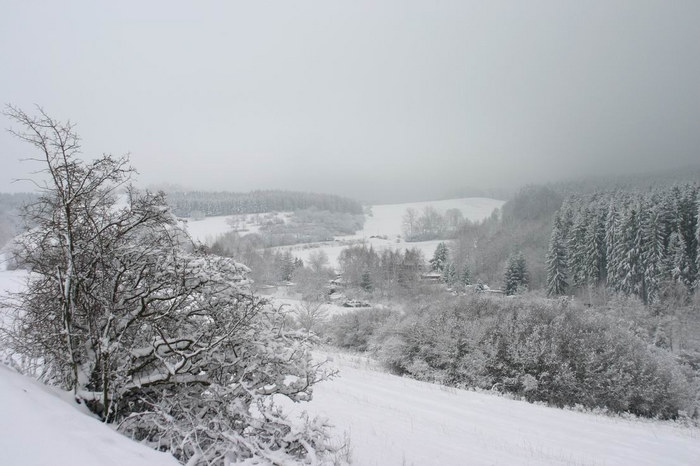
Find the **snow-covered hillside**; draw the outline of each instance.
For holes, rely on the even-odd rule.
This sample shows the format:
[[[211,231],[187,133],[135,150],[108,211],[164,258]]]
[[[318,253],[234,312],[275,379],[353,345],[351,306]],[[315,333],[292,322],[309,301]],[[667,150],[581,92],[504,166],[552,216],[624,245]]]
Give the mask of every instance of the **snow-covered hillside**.
[[[494,209],[502,207],[503,201],[487,198],[461,198],[446,200],[396,204],[376,205],[371,207],[372,216],[366,216],[366,222],[363,231],[359,232],[357,236],[368,238],[372,236],[386,235],[391,238],[402,234],[402,228],[403,218],[407,209],[412,208],[420,215],[426,207],[431,206],[442,214],[451,209],[459,209],[466,219],[479,220],[489,217]]]
[[[47,387],[27,377],[18,374],[0,364],[0,464],[18,466],[55,466],[59,465],[82,466],[174,466],[179,464],[173,457],[139,444],[121,435],[80,409],[71,399],[70,395]]]
[[[160,453],[130,440],[91,416],[72,401],[70,394],[47,387],[0,364],[0,465],[45,465],[49,466],[64,465],[77,466],[166,465],[173,466],[179,464],[169,455]],[[25,282],[26,271],[0,271],[0,295],[21,289]],[[8,324],[7,317],[0,308],[0,325]]]
[[[376,250],[391,249],[416,248],[422,251],[427,260],[431,257],[437,245],[441,241],[436,240],[417,242],[406,242],[402,237],[402,230],[403,216],[410,207],[420,214],[426,206],[431,206],[442,214],[449,209],[459,209],[465,218],[474,221],[481,220],[490,216],[495,208],[499,208],[503,205],[504,201],[486,198],[464,198],[457,199],[399,204],[377,205],[371,207],[372,215],[367,217],[363,230],[358,231],[355,235],[337,238],[343,241],[361,240],[371,244]],[[337,242],[312,245],[299,245],[288,247],[294,255],[306,261],[314,250],[322,249],[328,256],[331,267],[338,267],[338,257],[347,244]]]
[[[442,214],[451,209],[459,209],[467,220],[481,220],[490,216],[494,209],[502,207],[504,201],[486,198],[463,198],[446,200],[371,206],[372,216],[366,216],[365,228],[354,235],[338,237],[339,242],[299,245],[280,248],[291,250],[295,256],[306,261],[313,251],[321,249],[328,255],[331,266],[337,267],[337,259],[341,251],[351,242],[366,241],[379,250],[387,248],[418,248],[429,258],[440,241],[406,242],[401,239],[403,216],[410,207],[420,214],[426,206],[431,206]],[[216,238],[232,229],[232,224],[236,224],[243,230],[241,234],[256,232],[260,225],[255,223],[256,215],[235,215],[229,216],[208,217],[200,220],[189,219],[184,226],[195,240],[205,244],[211,244]],[[289,213],[279,213],[277,217],[284,218],[288,217]]]
[[[327,416],[335,426],[337,441],[342,442],[344,431],[350,435],[354,464],[365,466],[414,465],[418,466],[483,465],[700,465],[700,431],[657,421],[623,419],[557,409],[487,394],[454,389],[404,378],[377,371],[367,358],[334,353],[332,363],[340,369],[340,378],[316,386],[313,400],[305,406],[287,406],[296,409],[306,409],[310,414]]]
[[[284,220],[290,213],[278,213],[274,214],[247,214],[207,217],[202,219],[187,219],[182,222],[182,225],[194,240],[203,244],[211,245],[220,236],[235,229],[242,234],[254,233],[258,231],[263,217],[273,218],[275,217]]]

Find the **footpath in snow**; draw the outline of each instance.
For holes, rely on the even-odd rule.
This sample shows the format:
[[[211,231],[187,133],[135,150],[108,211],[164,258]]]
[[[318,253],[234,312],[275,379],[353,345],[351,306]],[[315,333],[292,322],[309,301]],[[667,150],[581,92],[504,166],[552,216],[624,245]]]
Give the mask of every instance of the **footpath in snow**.
[[[340,442],[345,431],[350,435],[354,464],[365,466],[417,465],[636,465],[700,465],[700,431],[663,422],[617,418],[563,410],[487,394],[449,388],[400,377],[377,371],[366,358],[333,353],[333,363],[340,371],[340,376],[334,380],[316,385],[312,402],[293,406],[294,410],[307,410],[308,414],[326,416],[336,427],[335,435]]]

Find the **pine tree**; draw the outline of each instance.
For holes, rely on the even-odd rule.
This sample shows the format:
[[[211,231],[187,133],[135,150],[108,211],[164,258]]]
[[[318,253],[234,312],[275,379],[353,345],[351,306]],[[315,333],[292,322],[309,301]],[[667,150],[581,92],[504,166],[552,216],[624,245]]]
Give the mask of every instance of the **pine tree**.
[[[528,281],[528,274],[525,259],[521,252],[511,255],[508,260],[504,276],[504,287],[507,295],[511,295],[523,290],[527,289]]]
[[[632,208],[626,212],[622,222],[621,235],[617,245],[617,255],[620,259],[618,266],[617,274],[620,279],[620,290],[627,294],[637,294],[640,289],[642,275],[641,252],[639,248],[641,243],[640,238],[641,234],[639,226],[638,213],[636,209]]]
[[[697,270],[695,285],[695,290],[697,293],[700,289],[700,196],[697,200],[696,227],[696,264],[696,272]]]
[[[606,281],[608,287],[615,290],[619,290],[620,284],[618,272],[621,258],[618,256],[619,250],[617,243],[620,233],[620,217],[613,199],[609,206],[605,227],[605,242],[607,262],[606,267]]]
[[[659,289],[662,276],[664,253],[664,234],[663,217],[660,213],[662,209],[661,204],[652,200],[653,207],[649,208],[649,213],[644,219],[642,226],[642,233],[643,239],[642,244],[643,276],[644,290],[642,296],[643,301],[647,303],[655,303],[658,299]]]
[[[568,287],[567,278],[567,253],[561,225],[561,218],[556,214],[555,218],[546,259],[547,271],[547,291],[548,295],[561,295],[565,293]]]
[[[443,280],[448,286],[452,286],[456,283],[458,279],[457,272],[456,268],[453,262],[449,262],[445,267],[443,273]]]
[[[602,281],[605,275],[605,227],[604,218],[593,211],[589,210],[586,216],[585,244],[584,263],[584,271],[585,281],[588,286],[596,286]]]
[[[692,288],[696,280],[697,271],[696,267],[697,253],[697,244],[696,237],[698,220],[697,193],[697,187],[686,185],[680,192],[677,215],[678,221],[678,233],[683,241],[685,248],[685,259],[687,262],[682,272],[681,281],[690,288]]]
[[[449,260],[449,250],[447,246],[444,242],[440,242],[437,246],[432,259],[429,261],[431,266],[431,270],[436,272],[443,273],[447,264]]]
[[[587,222],[587,212],[578,212],[575,216],[573,225],[571,229],[568,244],[568,267],[573,287],[579,288],[583,287],[587,283],[586,268],[586,257],[587,249],[586,244]]]
[[[689,288],[693,284],[688,281],[690,260],[687,255],[687,247],[683,235],[679,232],[674,232],[671,236],[668,253],[672,264],[671,271],[671,278],[675,281],[684,285]]]
[[[462,285],[467,286],[471,285],[471,272],[468,264],[465,264],[460,277],[460,281]]]
[[[360,286],[364,291],[368,292],[372,292],[374,288],[369,271],[366,271],[362,273],[361,277]]]

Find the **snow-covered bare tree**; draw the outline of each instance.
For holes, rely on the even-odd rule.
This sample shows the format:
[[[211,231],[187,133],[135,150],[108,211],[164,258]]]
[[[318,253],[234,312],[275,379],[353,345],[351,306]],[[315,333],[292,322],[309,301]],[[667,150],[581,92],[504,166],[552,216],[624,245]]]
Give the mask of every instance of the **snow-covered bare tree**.
[[[10,341],[15,351],[38,362],[44,379],[68,389],[104,421],[118,423],[120,430],[154,447],[168,450],[181,461],[196,464],[263,461],[280,463],[296,460],[313,462],[328,452],[326,429],[321,421],[291,422],[272,404],[272,395],[285,395],[295,401],[309,400],[312,386],[328,374],[311,360],[307,335],[285,331],[283,314],[249,292],[248,268],[227,258],[208,255],[194,248],[169,212],[163,194],[141,193],[129,185],[132,172],[127,157],[102,156],[89,163],[79,158],[80,142],[71,123],[61,124],[39,109],[38,118],[12,107],[6,113],[20,126],[15,135],[38,149],[45,176],[38,184],[42,196],[25,211],[26,231],[17,241],[15,252],[30,273],[26,289],[12,295],[4,305],[15,311]]]

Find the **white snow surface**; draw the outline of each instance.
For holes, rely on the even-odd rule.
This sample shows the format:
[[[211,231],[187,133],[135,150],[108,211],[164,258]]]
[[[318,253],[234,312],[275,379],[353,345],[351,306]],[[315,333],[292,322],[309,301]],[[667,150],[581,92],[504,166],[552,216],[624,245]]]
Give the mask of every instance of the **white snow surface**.
[[[491,394],[455,389],[400,377],[379,371],[372,361],[365,357],[334,352],[332,364],[340,370],[340,377],[316,385],[313,400],[300,406],[279,400],[290,410],[307,410],[309,414],[326,416],[335,427],[335,441],[341,444],[344,432],[349,433],[354,464],[365,466],[418,465],[424,466],[475,465],[700,465],[700,430],[665,422],[628,419],[563,410],[506,398]]]
[[[451,209],[459,209],[465,218],[471,220],[481,220],[490,216],[495,208],[499,208],[503,205],[504,201],[487,198],[460,198],[446,200],[396,204],[375,205],[371,207],[372,216],[366,216],[366,222],[363,230],[355,236],[370,238],[371,236],[386,235],[392,238],[402,234],[402,228],[403,218],[408,208],[413,208],[420,217],[426,207],[431,206],[442,214]]]
[[[293,254],[306,262],[313,251],[321,249],[328,255],[330,266],[337,269],[339,254],[353,241],[357,243],[362,241],[372,246],[375,250],[417,248],[424,254],[426,260],[432,257],[436,247],[443,240],[436,240],[417,242],[405,242],[402,236],[402,229],[403,217],[408,209],[412,207],[420,217],[427,206],[432,206],[443,215],[448,209],[459,209],[465,218],[474,221],[482,220],[489,217],[495,209],[503,205],[504,201],[487,198],[461,198],[456,199],[398,204],[375,205],[371,206],[372,216],[365,216],[365,224],[363,230],[359,231],[354,235],[338,237],[335,242],[288,246],[279,249],[290,249]]]
[[[336,242],[304,244],[277,248],[291,250],[295,256],[306,261],[314,250],[323,250],[329,257],[329,263],[334,269],[338,267],[338,257],[341,251],[353,242],[365,241],[379,251],[388,248],[396,249],[419,248],[427,258],[431,257],[439,241],[406,242],[401,238],[403,217],[407,209],[413,208],[419,216],[427,206],[431,206],[443,214],[450,209],[459,209],[466,219],[475,221],[484,219],[490,216],[494,209],[502,207],[504,201],[487,198],[460,198],[455,199],[397,204],[371,205],[372,216],[365,216],[366,221],[363,229],[352,235],[338,237]],[[243,214],[236,215],[209,217],[199,220],[188,219],[184,226],[195,241],[211,245],[218,236],[232,230],[232,221],[237,223],[243,230],[240,235],[257,232],[261,226],[256,221],[267,214]],[[276,214],[277,218],[287,219],[291,213],[285,212]]]
[[[189,219],[184,223],[184,227],[189,233],[193,240],[197,241],[203,244],[212,244],[217,237],[231,230],[230,222],[231,216],[216,216],[214,217],[209,217],[199,220]]]
[[[172,456],[157,451],[128,439],[79,409],[68,394],[49,388],[0,364],[0,464],[22,466],[56,466],[60,465],[81,466],[174,466],[179,464]]]
[[[279,219],[286,220],[291,214],[287,212],[279,212],[281,213],[251,214],[242,214],[207,217],[199,220],[191,219],[185,219],[182,225],[189,233],[192,239],[203,244],[210,245],[220,236],[235,229],[234,224],[238,229],[241,236],[246,234],[259,232],[260,226],[260,222],[264,221],[265,217],[275,217]]]

